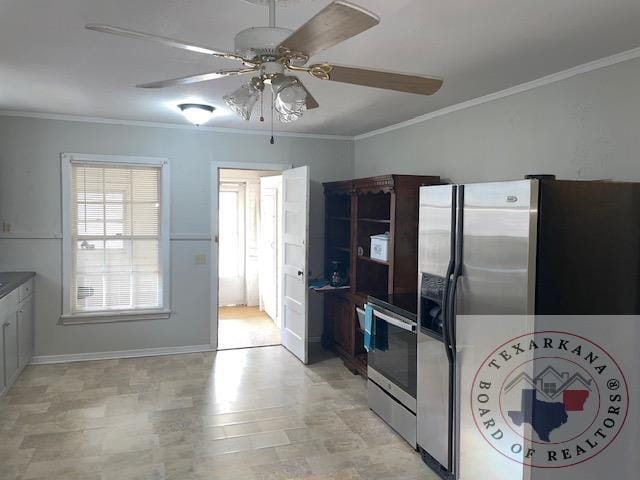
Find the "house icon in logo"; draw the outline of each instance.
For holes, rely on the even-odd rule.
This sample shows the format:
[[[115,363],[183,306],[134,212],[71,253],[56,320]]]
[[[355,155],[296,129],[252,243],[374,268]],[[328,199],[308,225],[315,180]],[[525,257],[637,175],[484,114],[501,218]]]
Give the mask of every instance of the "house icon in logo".
[[[580,373],[560,372],[552,366],[548,366],[533,378],[526,372],[521,372],[503,388],[503,394],[518,389],[520,396],[520,409],[507,412],[514,424],[519,426],[526,422],[531,425],[542,441],[550,442],[550,433],[568,422],[569,418],[568,412],[583,412],[585,404],[591,393],[593,379],[587,379]]]
[[[586,378],[578,372],[573,374],[566,372],[560,372],[552,366],[548,366],[533,378],[526,372],[522,372],[518,375],[504,387],[504,393],[507,393],[523,383],[525,384],[525,388],[532,389],[536,391],[538,398],[543,398],[549,401],[554,401],[566,391],[585,391],[590,392],[592,389],[592,380]]]

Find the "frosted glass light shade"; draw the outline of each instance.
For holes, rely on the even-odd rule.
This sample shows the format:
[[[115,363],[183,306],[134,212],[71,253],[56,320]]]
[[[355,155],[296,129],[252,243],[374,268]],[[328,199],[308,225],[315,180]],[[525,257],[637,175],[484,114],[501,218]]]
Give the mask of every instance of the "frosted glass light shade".
[[[215,109],[213,106],[201,104],[181,104],[177,106],[181,111],[184,116],[193,124],[197,126],[201,125],[207,122],[211,117]]]
[[[274,108],[278,114],[278,119],[283,123],[289,123],[294,121],[301,117],[306,107],[306,102],[307,94],[304,88],[295,77],[282,75],[273,79],[271,83],[274,95]]]
[[[242,85],[239,89],[230,94],[225,95],[223,99],[229,108],[245,120],[249,121],[255,103],[259,100],[259,92],[251,83],[247,83]]]

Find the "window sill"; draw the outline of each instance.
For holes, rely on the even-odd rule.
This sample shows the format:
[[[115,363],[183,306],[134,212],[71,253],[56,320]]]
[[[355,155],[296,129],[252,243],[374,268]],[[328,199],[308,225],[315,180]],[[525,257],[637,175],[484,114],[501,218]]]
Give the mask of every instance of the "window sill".
[[[168,319],[171,314],[171,310],[142,310],[140,311],[104,312],[67,314],[60,316],[60,323],[63,325],[88,324],[122,322],[146,320],[151,320]]]

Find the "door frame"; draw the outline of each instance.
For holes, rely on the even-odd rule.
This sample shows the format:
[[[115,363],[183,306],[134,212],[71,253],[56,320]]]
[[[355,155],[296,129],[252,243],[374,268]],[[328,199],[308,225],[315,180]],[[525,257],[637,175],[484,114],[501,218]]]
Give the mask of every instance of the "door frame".
[[[219,169],[226,169],[277,171],[281,172],[293,168],[293,164],[247,162],[220,162],[212,161],[210,169],[211,186],[210,209],[210,228],[211,234],[210,263],[210,343],[212,350],[217,351],[218,343],[218,310],[219,306],[218,293],[218,247],[219,225],[218,221],[219,197]]]

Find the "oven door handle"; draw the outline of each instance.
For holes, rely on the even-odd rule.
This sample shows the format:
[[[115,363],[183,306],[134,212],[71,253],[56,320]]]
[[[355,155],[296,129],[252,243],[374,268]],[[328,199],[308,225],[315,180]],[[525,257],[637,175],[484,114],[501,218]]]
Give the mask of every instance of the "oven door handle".
[[[385,314],[379,311],[374,309],[373,312],[374,316],[383,320],[390,324],[391,324],[400,328],[408,331],[415,332],[418,324],[411,322],[411,323],[403,321]]]

